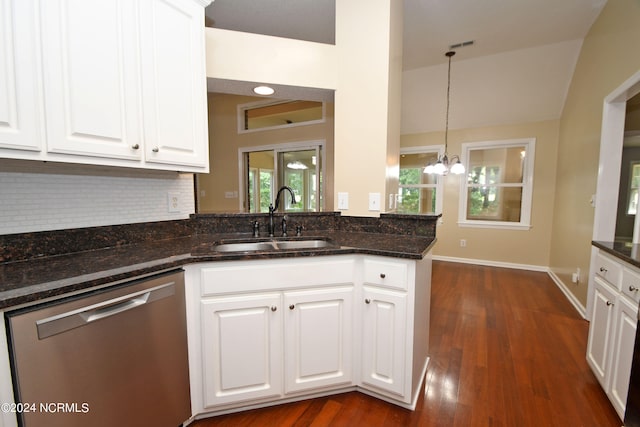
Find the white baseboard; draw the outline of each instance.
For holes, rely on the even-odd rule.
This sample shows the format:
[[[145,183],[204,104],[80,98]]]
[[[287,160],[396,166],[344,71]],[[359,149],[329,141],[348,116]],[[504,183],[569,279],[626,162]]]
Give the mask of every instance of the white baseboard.
[[[574,295],[570,291],[562,281],[548,266],[544,266],[512,263],[495,261],[441,256],[434,255],[432,260],[441,261],[462,263],[496,267],[517,269],[533,271],[546,272],[581,316],[586,319],[586,309]]]
[[[463,258],[454,257],[440,256],[434,255],[433,260],[462,263],[506,268],[526,270],[533,271],[548,272],[549,268],[546,266],[542,266],[525,264],[521,264],[502,262],[497,261],[483,260]]]
[[[567,287],[564,283],[554,272],[549,269],[548,273],[551,278],[569,301],[574,307],[578,313],[582,316],[582,318],[586,319],[586,309]]]

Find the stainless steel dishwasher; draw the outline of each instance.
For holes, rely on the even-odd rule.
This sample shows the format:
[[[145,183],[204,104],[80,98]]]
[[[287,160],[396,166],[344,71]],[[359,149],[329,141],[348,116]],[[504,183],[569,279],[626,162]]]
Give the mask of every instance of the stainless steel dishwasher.
[[[115,286],[80,297],[71,298],[58,302],[7,313],[9,340],[19,425],[28,427],[53,426],[179,426],[191,416],[188,369],[184,285],[183,271],[175,271]]]

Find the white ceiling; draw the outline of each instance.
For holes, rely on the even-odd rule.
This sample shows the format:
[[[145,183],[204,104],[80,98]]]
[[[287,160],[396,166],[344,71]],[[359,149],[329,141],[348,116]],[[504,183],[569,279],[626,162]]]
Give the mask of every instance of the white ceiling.
[[[447,61],[444,55],[450,45],[471,40],[475,41],[474,46],[462,48],[461,54],[465,59],[583,38],[607,1],[604,0],[404,0],[403,62],[405,70],[429,66]],[[208,26],[226,29],[326,43],[335,43],[335,0],[215,0],[207,9]]]
[[[450,128],[465,128],[556,119],[560,117],[583,39],[605,4],[604,0],[404,0],[403,69],[402,134],[443,130],[446,87],[446,52],[451,44],[474,40],[474,45],[458,49],[452,61],[452,83]],[[216,0],[206,9],[208,26],[325,43],[335,43],[335,0]],[[224,87],[223,91],[231,93],[232,82],[210,82],[210,89]]]
[[[471,40],[476,41],[473,46],[459,49],[460,57],[466,59],[583,38],[607,1],[605,0],[410,0],[404,0],[404,36],[403,55],[404,69],[413,69],[432,65],[446,61],[444,54],[450,45]]]

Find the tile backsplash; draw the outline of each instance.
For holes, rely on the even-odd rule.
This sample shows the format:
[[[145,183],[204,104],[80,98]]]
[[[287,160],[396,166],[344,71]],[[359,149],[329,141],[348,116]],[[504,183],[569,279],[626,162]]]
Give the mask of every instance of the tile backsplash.
[[[119,168],[96,168],[79,165],[47,164],[32,162],[1,161],[0,166],[0,234],[8,234],[157,221],[187,219],[195,210],[193,190],[193,175],[189,173],[131,170]],[[169,204],[175,205],[170,209]]]

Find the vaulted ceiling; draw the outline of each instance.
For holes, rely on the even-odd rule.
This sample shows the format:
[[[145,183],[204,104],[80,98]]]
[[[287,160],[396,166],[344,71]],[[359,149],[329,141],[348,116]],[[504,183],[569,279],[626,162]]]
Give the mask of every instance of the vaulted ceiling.
[[[457,49],[452,62],[451,128],[463,128],[553,119],[560,117],[582,41],[607,1],[605,0],[404,0],[403,57],[403,91],[402,134],[443,130],[446,84],[446,52],[452,44],[474,41],[473,45]],[[327,43],[335,43],[335,0],[216,0],[207,9],[208,26]]]

